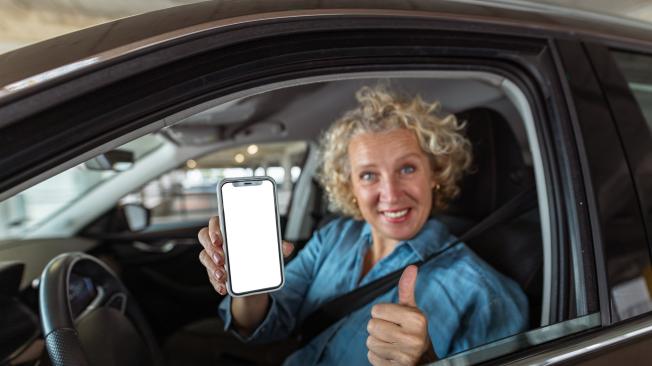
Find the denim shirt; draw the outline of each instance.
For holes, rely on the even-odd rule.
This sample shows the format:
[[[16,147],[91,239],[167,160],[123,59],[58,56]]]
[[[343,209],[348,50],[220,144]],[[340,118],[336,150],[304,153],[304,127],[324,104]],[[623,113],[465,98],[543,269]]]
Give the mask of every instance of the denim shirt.
[[[263,321],[245,341],[265,342],[287,338],[301,321],[327,301],[352,291],[358,287],[446,248],[455,238],[441,222],[431,218],[414,238],[399,243],[391,253],[376,263],[364,277],[360,279],[364,256],[371,243],[371,228],[366,222],[349,219],[337,219],[316,233],[306,245],[286,267],[286,282],[282,289],[271,294],[269,310]],[[517,284],[493,269],[464,244],[459,244],[419,267],[415,293],[417,306],[428,317],[428,331],[436,353],[440,358],[523,331],[528,323],[527,299]],[[367,305],[349,314],[314,338],[311,342],[285,359],[285,365],[345,364],[350,365],[368,365],[366,341],[368,334],[367,329],[372,305],[378,303],[398,303],[398,289],[394,288]],[[225,331],[231,328],[231,300],[229,296],[219,305],[219,314],[225,322]]]

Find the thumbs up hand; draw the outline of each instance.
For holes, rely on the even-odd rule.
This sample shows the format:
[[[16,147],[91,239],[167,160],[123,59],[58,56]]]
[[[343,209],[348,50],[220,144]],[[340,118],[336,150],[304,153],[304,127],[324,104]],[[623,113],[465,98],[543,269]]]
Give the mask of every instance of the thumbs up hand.
[[[399,281],[398,288],[399,299],[397,304],[377,304],[372,307],[371,312],[372,317],[367,326],[369,336],[366,343],[368,350],[368,358],[372,365],[415,365],[421,361],[425,361],[424,356],[432,357],[434,353],[428,333],[427,318],[418,308],[416,304],[415,289],[418,271],[416,266],[412,265],[405,269]]]

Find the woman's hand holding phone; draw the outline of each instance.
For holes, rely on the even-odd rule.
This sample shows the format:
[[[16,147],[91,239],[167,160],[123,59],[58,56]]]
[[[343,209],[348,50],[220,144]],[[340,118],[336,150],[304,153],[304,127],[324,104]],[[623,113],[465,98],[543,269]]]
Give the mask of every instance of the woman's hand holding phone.
[[[209,280],[216,292],[222,295],[227,295],[226,282],[228,275],[225,266],[225,261],[222,236],[218,217],[214,216],[210,218],[208,226],[201,229],[198,235],[199,242],[203,246],[203,250],[200,252],[199,259],[203,266],[206,268]],[[232,299],[232,312],[236,328],[242,333],[247,333],[255,328],[264,318],[266,314],[269,301],[269,295],[265,293],[241,297],[236,297]],[[283,255],[286,258],[291,255],[294,248],[290,242],[283,241],[282,245]]]
[[[226,295],[226,273],[222,237],[219,225],[219,221],[217,215],[210,218],[208,226],[203,228],[199,231],[198,238],[200,243],[204,248],[199,255],[199,259],[206,269],[208,274],[209,280],[212,285],[217,292],[222,295]]]

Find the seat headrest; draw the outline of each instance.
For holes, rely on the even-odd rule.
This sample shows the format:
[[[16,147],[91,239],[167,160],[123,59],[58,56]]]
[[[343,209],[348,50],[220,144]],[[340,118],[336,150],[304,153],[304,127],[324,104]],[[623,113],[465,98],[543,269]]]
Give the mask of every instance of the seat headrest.
[[[471,172],[464,177],[461,183],[461,193],[450,205],[447,213],[466,217],[475,220],[482,219],[498,208],[532,182],[532,169],[526,165],[521,148],[509,124],[502,115],[488,108],[477,108],[457,114],[458,119],[467,123],[466,135],[472,143],[473,163]]]

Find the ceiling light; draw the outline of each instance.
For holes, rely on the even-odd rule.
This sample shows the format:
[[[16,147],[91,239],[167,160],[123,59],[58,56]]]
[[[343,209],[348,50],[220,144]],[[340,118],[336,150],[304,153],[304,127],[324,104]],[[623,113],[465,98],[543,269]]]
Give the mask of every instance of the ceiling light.
[[[247,152],[249,155],[253,155],[257,153],[259,149],[257,145],[253,144],[247,147]]]
[[[196,161],[191,159],[186,162],[186,165],[188,169],[195,169],[197,167],[197,163]]]
[[[244,155],[240,153],[239,153],[234,156],[234,160],[238,163],[243,163],[245,159]]]

